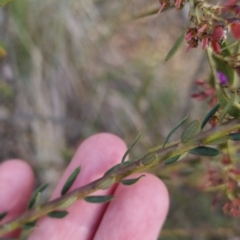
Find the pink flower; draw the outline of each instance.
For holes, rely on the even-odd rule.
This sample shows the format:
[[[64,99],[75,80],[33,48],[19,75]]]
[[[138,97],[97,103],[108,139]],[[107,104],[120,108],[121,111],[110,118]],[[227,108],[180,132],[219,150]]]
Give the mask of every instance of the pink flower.
[[[195,38],[197,34],[197,29],[195,28],[189,28],[187,33],[186,34],[185,39],[188,43],[192,38]]]
[[[203,33],[206,28],[207,28],[207,24],[203,24],[198,30],[198,34],[201,33]]]

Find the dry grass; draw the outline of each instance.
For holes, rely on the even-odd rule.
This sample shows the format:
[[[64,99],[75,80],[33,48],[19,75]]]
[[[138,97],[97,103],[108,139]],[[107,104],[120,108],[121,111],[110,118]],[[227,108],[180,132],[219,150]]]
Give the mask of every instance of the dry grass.
[[[94,133],[105,131],[117,134],[130,144],[139,131],[142,135],[134,154],[138,156],[147,151],[150,147],[160,144],[171,128],[189,112],[191,119],[201,117],[206,105],[190,101],[190,94],[194,87],[192,83],[194,79],[205,76],[207,65],[201,51],[198,50],[185,54],[186,45],[183,45],[178,54],[169,63],[163,61],[168,51],[186,26],[185,13],[172,11],[160,15],[139,20],[133,20],[134,15],[156,6],[156,1],[117,1],[103,0],[95,1],[73,0],[69,1],[57,0],[15,0],[1,12],[1,33],[8,51],[8,57],[2,60],[1,67],[0,92],[1,96],[0,108],[1,160],[14,157],[22,158],[28,161],[34,166],[40,181],[51,182],[53,187],[75,149],[82,140]],[[165,176],[172,177],[173,181],[168,181],[172,196],[172,209],[166,227],[191,228],[197,222],[201,228],[207,222],[215,221],[215,213],[224,223],[226,219],[221,213],[209,212],[209,197],[195,190],[202,200],[194,209],[201,209],[207,219],[203,219],[194,211],[186,216],[184,211],[188,211],[182,205],[192,206],[188,199],[179,197],[183,187],[189,195],[196,187],[191,186],[185,181],[171,187],[174,182],[174,172],[182,168],[177,166],[177,170],[170,168]],[[162,239],[181,239],[174,235],[164,235]],[[203,239],[192,236],[188,239]],[[4,91],[12,93],[3,96]]]

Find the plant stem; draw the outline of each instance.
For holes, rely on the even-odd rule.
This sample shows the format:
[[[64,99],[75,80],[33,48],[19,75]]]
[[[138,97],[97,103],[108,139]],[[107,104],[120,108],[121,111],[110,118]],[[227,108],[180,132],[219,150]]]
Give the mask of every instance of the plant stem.
[[[219,139],[228,135],[232,132],[240,129],[240,119],[234,119],[226,122],[216,127],[209,129],[194,136],[185,144],[179,142],[169,147],[163,148],[165,149],[160,148],[153,152],[148,153],[143,157],[137,160],[124,162],[123,164],[120,163],[114,167],[111,171],[106,172],[102,177],[82,187],[78,188],[71,192],[59,198],[46,203],[34,209],[27,211],[17,218],[10,221],[0,226],[0,236],[6,233],[10,232],[14,230],[22,227],[26,224],[46,215],[54,210],[59,209],[63,209],[68,207],[73,204],[76,200],[83,199],[90,194],[100,189],[105,189],[111,186],[115,183],[119,183],[123,179],[133,173],[144,171],[152,167],[159,165],[165,165],[164,161],[175,156],[183,154],[196,147],[206,145],[211,142],[215,140]]]

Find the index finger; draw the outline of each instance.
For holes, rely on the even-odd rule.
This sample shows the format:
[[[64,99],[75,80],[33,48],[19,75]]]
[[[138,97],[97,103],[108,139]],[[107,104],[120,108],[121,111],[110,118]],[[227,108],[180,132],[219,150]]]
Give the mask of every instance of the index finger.
[[[56,189],[53,194],[52,198],[56,198],[60,196],[61,189],[69,176],[77,166],[81,165],[82,171],[73,184],[70,190],[80,187],[100,177],[111,167],[120,162],[123,155],[127,149],[125,144],[121,139],[116,136],[111,134],[104,133],[102,134],[98,134],[91,137],[84,141],[78,149],[72,161],[67,168]],[[72,240],[81,238],[83,240],[92,239],[106,208],[107,204],[92,204],[80,200],[73,204],[68,210],[69,214],[63,219],[56,219],[45,217],[39,221],[37,228],[33,232],[29,239],[34,240],[50,239],[63,240],[71,239]],[[105,195],[113,193],[114,187],[108,189],[95,192],[94,195]]]

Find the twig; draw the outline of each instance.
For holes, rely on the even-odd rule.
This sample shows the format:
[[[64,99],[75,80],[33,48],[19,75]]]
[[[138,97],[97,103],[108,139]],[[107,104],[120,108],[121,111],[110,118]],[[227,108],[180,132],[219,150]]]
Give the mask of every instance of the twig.
[[[119,183],[123,179],[133,173],[140,172],[155,166],[159,165],[164,165],[164,161],[168,159],[185,153],[194,148],[199,146],[208,145],[215,140],[219,139],[228,135],[232,132],[240,129],[240,119],[233,119],[235,120],[230,120],[218,126],[205,131],[198,134],[194,136],[185,144],[179,142],[169,147],[163,149],[159,148],[159,149],[153,152],[148,153],[143,157],[137,160],[133,161],[127,161],[123,163],[120,163],[109,170],[104,174],[104,176],[82,187],[78,188],[71,192],[57,199],[53,200],[35,208],[24,213],[19,217],[4,224],[0,226],[0,236],[7,233],[19,228],[23,227],[27,223],[35,221],[39,218],[42,217],[55,210],[64,209],[68,207],[78,200],[83,199],[90,194],[100,189],[106,189],[110,187],[115,183]]]

